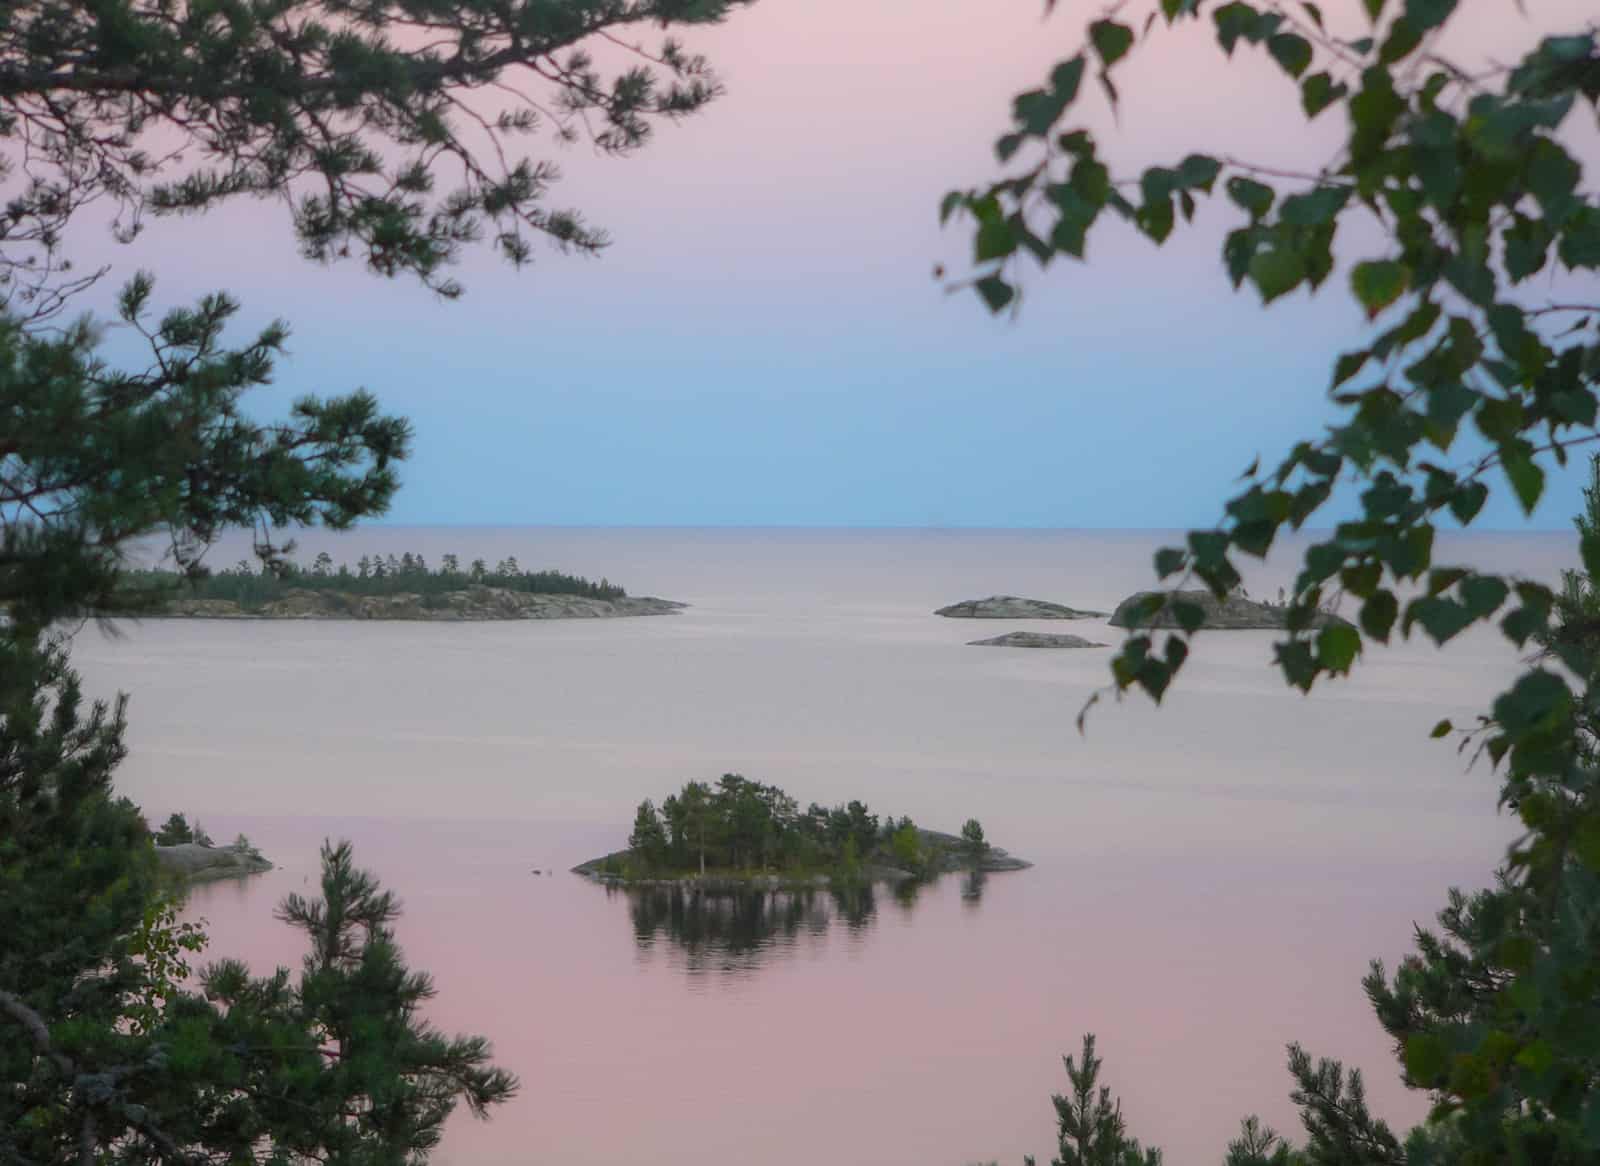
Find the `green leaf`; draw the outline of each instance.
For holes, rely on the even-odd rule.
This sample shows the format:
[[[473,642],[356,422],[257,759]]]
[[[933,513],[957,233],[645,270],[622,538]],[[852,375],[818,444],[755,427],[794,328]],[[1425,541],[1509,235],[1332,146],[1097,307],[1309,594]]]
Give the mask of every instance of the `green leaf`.
[[[1443,645],[1473,623],[1473,617],[1462,604],[1444,597],[1427,597],[1414,600],[1406,607],[1405,626],[1408,631],[1412,625],[1420,623],[1436,644]]]
[[[1409,275],[1405,266],[1398,262],[1385,260],[1359,262],[1352,271],[1351,282],[1354,293],[1365,309],[1369,319],[1373,319],[1402,295],[1406,287]]]
[[[1258,220],[1267,214],[1272,205],[1275,195],[1272,188],[1254,180],[1240,176],[1236,176],[1229,179],[1226,185],[1228,195],[1232,201],[1251,214],[1252,218]]]
[[[1591,208],[1584,208],[1569,219],[1558,244],[1558,254],[1562,262],[1570,269],[1592,269],[1600,266],[1600,213]]]
[[[1552,239],[1552,234],[1548,225],[1543,219],[1532,219],[1517,213],[1512,224],[1503,234],[1506,271],[1513,283],[1519,282],[1543,268]]]
[[[1539,669],[1522,674],[1510,690],[1496,699],[1493,705],[1494,716],[1509,735],[1515,738],[1553,725],[1563,720],[1572,706],[1572,692],[1560,678],[1547,670]]]
[[[1551,140],[1542,139],[1535,144],[1526,167],[1526,181],[1528,190],[1539,203],[1547,219],[1556,225],[1562,222],[1581,204],[1576,192],[1583,170],[1568,152]]]
[[[1399,61],[1410,55],[1421,43],[1423,30],[1406,18],[1402,17],[1394,21],[1379,51],[1379,59],[1381,64],[1391,64]]]
[[[1372,354],[1369,350],[1362,350],[1342,354],[1336,362],[1331,389],[1336,389],[1356,375],[1367,362]]]
[[[1250,278],[1256,285],[1264,303],[1269,303],[1292,290],[1306,277],[1305,265],[1302,257],[1297,250],[1287,247],[1275,246],[1270,249],[1259,251],[1252,257],[1249,267]]]
[[[1205,615],[1203,607],[1190,601],[1174,600],[1171,606],[1172,613],[1181,628],[1187,633],[1192,635],[1200,629],[1204,623]]]
[[[1482,507],[1488,496],[1488,488],[1483,482],[1471,481],[1462,484],[1452,496],[1449,502],[1450,511],[1462,525],[1470,524]]]
[[[1081,53],[1057,65],[1051,72],[1050,79],[1052,90],[1064,104],[1069,105],[1076,99],[1086,67],[1086,60]]]
[[[1459,588],[1465,606],[1475,619],[1490,615],[1501,606],[1509,595],[1509,588],[1503,580],[1495,576],[1473,575],[1462,582]]]
[[[1013,101],[1013,119],[1021,127],[1023,132],[1007,136],[1019,143],[1029,136],[1045,136],[1066,108],[1067,102],[1055,93],[1041,89],[1022,92]],[[1008,140],[1003,138],[996,144],[996,153],[1002,155],[1003,162],[1010,154],[1004,154],[1002,144]],[[1011,152],[1016,151],[1013,144]]]
[[[1425,31],[1431,30],[1444,24],[1457,6],[1457,0],[1405,0],[1404,9],[1405,18],[1417,27]]]
[[[1221,171],[1221,163],[1216,158],[1202,154],[1189,154],[1179,165],[1177,171],[1178,179],[1185,188],[1200,189],[1209,192]]]
[[[1128,52],[1134,41],[1134,34],[1128,26],[1112,20],[1098,20],[1090,25],[1089,32],[1091,43],[1106,68],[1111,66]]]
[[[1293,33],[1280,33],[1271,37],[1267,43],[1268,51],[1284,70],[1292,77],[1297,78],[1302,75],[1312,60],[1312,47],[1305,38]]]
[[[965,201],[966,197],[964,193],[959,191],[951,191],[944,196],[940,203],[939,218],[941,226],[945,225],[951,216]]]
[[[1433,728],[1430,733],[1430,737],[1436,739],[1444,737],[1453,731],[1453,723],[1448,719],[1442,719]]]
[[[1256,9],[1247,4],[1236,0],[1217,9],[1213,15],[1219,44],[1227,55],[1231,55],[1240,37],[1252,34],[1257,26],[1260,15]]]
[[[1159,578],[1165,579],[1181,571],[1187,560],[1186,552],[1177,548],[1162,548],[1156,552],[1154,559],[1154,566]]]
[[[975,239],[975,260],[980,263],[1008,256],[1016,250],[1017,240],[1012,224],[1006,220],[990,220],[981,224]]]
[[[1544,487],[1544,472],[1534,460],[1523,442],[1504,447],[1501,451],[1502,468],[1525,513],[1531,515],[1538,502]]]
[[[1302,691],[1309,691],[1316,677],[1316,666],[1313,660],[1309,644],[1302,640],[1293,640],[1286,642],[1280,642],[1274,645],[1275,658],[1289,684]]]
[[[1330,105],[1348,93],[1348,87],[1342,82],[1335,83],[1330,74],[1324,71],[1320,71],[1307,77],[1301,85],[1301,94],[1302,106],[1308,118],[1314,118]]]
[[[1378,22],[1384,5],[1384,0],[1363,0],[1363,5],[1371,22],[1375,24]]]
[[[1398,602],[1396,596],[1389,590],[1377,590],[1362,605],[1359,618],[1361,628],[1371,637],[1382,642],[1388,641],[1398,614]]]
[[[977,280],[974,286],[991,312],[998,312],[1008,305],[1015,297],[1015,289],[1003,279],[997,276],[989,276]]]
[[[1317,639],[1317,657],[1321,668],[1335,674],[1347,673],[1361,649],[1361,635],[1355,628],[1342,624],[1330,624],[1319,632]]]
[[[1344,186],[1322,186],[1284,199],[1280,207],[1279,216],[1282,221],[1297,226],[1319,226],[1332,221],[1346,205],[1352,193],[1352,188]]]

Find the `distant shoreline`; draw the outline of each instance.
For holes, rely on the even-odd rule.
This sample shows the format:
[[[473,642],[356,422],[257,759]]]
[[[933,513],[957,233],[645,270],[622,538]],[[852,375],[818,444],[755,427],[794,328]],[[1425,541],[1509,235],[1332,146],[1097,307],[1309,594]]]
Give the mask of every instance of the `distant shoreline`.
[[[235,600],[179,597],[140,616],[145,619],[202,620],[322,620],[424,622],[465,622],[643,617],[675,614],[689,605],[680,602],[652,597],[622,597],[605,599],[579,595],[527,593],[475,584],[450,593],[429,595],[403,592],[384,595],[361,595],[328,589],[290,589],[280,596],[248,608]]]

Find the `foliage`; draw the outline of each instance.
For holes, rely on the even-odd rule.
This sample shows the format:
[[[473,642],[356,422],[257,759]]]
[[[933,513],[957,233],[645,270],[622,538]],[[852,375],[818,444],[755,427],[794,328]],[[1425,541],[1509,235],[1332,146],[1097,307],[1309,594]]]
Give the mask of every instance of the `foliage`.
[[[872,861],[886,862],[920,874],[930,873],[929,854],[910,818],[881,820],[857,799],[830,809],[814,803],[801,812],[798,803],[780,788],[726,773],[715,786],[691,781],[656,807],[649,799],[639,805],[629,843],[632,853],[646,869],[663,873],[697,868],[703,875],[709,869],[801,872],[826,870],[857,874]],[[910,839],[907,861],[902,834]]]
[[[193,932],[170,932],[171,915],[162,911],[136,935],[169,932],[158,948],[139,944],[136,961],[125,943],[112,967],[90,965],[96,981],[115,971],[115,986],[96,984],[102,1012],[67,1020],[42,988],[27,994],[0,986],[0,1007],[29,1039],[4,1043],[7,1089],[0,1092],[0,1151],[8,1161],[152,1162],[253,1161],[258,1153],[277,1163],[413,1161],[436,1145],[445,1119],[461,1101],[480,1116],[515,1093],[516,1078],[489,1064],[489,1047],[482,1037],[444,1037],[420,1019],[417,1009],[434,994],[430,978],[405,966],[391,933],[399,905],[371,876],[354,867],[348,844],[324,846],[321,896],[313,901],[291,894],[279,916],[306,933],[310,949],[297,980],[285,969],[255,980],[239,961],[222,961],[203,969],[200,993],[175,986],[187,966],[182,953],[196,949]],[[73,986],[54,984],[70,1000]]]
[[[1533,302],[1530,277],[1560,267],[1587,273],[1600,264],[1600,209],[1562,135],[1580,108],[1593,112],[1600,95],[1600,55],[1591,29],[1547,38],[1513,67],[1476,73],[1439,57],[1432,48],[1457,9],[1455,3],[1366,4],[1372,26],[1360,37],[1335,36],[1315,5],[1231,3],[1203,11],[1193,0],[1163,0],[1141,25],[1126,9],[1089,27],[1089,46],[1055,68],[1047,86],[1016,98],[1013,129],[996,143],[1002,162],[1028,157],[1025,168],[983,189],[947,195],[943,214],[965,213],[975,223],[973,285],[994,311],[1014,302],[1021,261],[1083,256],[1089,232],[1109,216],[1127,221],[1158,245],[1194,214],[1198,201],[1224,194],[1240,215],[1222,250],[1233,286],[1249,282],[1267,304],[1300,287],[1320,288],[1337,267],[1334,245],[1340,226],[1360,215],[1384,234],[1384,245],[1348,266],[1349,291],[1370,320],[1385,324],[1368,346],[1338,358],[1331,383],[1344,418],[1319,439],[1301,442],[1269,473],[1253,467],[1218,527],[1156,554],[1162,579],[1197,578],[1221,598],[1240,581],[1238,556],[1263,557],[1285,530],[1304,528],[1345,477],[1361,482],[1360,515],[1308,549],[1290,601],[1290,636],[1277,650],[1288,683],[1308,691],[1319,677],[1346,674],[1367,641],[1385,642],[1418,626],[1439,644],[1504,612],[1501,629],[1520,645],[1544,627],[1553,598],[1544,586],[1434,562],[1434,531],[1440,522],[1472,523],[1494,486],[1489,471],[1498,468],[1521,505],[1530,513],[1543,492],[1546,464],[1564,462],[1571,444],[1594,439],[1594,371],[1600,364],[1600,304]],[[1115,179],[1090,130],[1064,122],[1091,67],[1115,105],[1114,73],[1124,59],[1165,26],[1209,19],[1225,56],[1244,46],[1268,52],[1286,76],[1308,119],[1342,111],[1349,127],[1338,153],[1318,172],[1285,181],[1273,166],[1196,153],[1133,177]],[[1116,691],[1139,687],[1158,700],[1182,666],[1196,622],[1162,639],[1131,636],[1113,663]],[[1359,604],[1360,628],[1309,632],[1318,602],[1337,588]],[[1450,457],[1475,444],[1489,452],[1451,464]]]
[[[13,301],[47,313],[86,281],[69,272],[62,233],[78,210],[97,200],[114,204],[113,233],[123,241],[139,234],[145,214],[188,215],[246,195],[284,203],[302,253],[322,263],[355,254],[380,274],[413,273],[446,296],[461,290],[441,272],[466,244],[486,236],[514,264],[531,258],[530,238],[543,237],[563,249],[597,251],[607,240],[576,211],[547,205],[557,166],[519,153],[516,139],[547,131],[564,143],[585,135],[600,152],[625,155],[649,140],[653,123],[692,115],[721,91],[706,62],[668,37],[651,47],[628,35],[636,28],[715,23],[744,0],[385,0],[357,5],[317,0],[247,0],[223,6],[123,0],[92,4],[30,0],[9,6],[0,30],[0,135],[10,188],[0,226],[0,271]]]
[[[156,845],[169,846],[194,842],[194,833],[183,813],[173,812],[155,835]]]
[[[1058,1153],[1050,1166],[1160,1166],[1163,1157],[1158,1149],[1142,1150],[1137,1140],[1128,1136],[1120,1102],[1113,1099],[1109,1087],[1098,1082],[1103,1059],[1096,1056],[1094,1034],[1086,1034],[1083,1039],[1080,1065],[1069,1054],[1063,1060],[1070,1087],[1070,1095],[1051,1095],[1058,1125]]]
[[[633,855],[648,869],[656,867],[666,861],[669,850],[666,831],[656,807],[647,798],[638,808],[634,825],[629,837],[628,846]]]
[[[244,347],[228,348],[222,337],[238,306],[224,294],[207,296],[193,309],[175,309],[156,321],[150,317],[151,280],[142,274],[127,285],[120,300],[121,320],[147,340],[153,363],[133,373],[112,369],[96,355],[100,329],[84,321],[57,335],[24,330],[13,320],[0,319],[0,566],[0,608],[8,611],[19,635],[35,634],[57,619],[140,611],[160,595],[128,588],[124,556],[136,540],[162,534],[181,570],[198,573],[204,551],[226,527],[317,523],[340,529],[386,509],[397,484],[394,465],[408,454],[410,431],[405,420],[380,414],[375,398],[364,391],[327,399],[301,397],[284,423],[262,424],[247,417],[241,398],[270,381],[287,333],[281,324],[271,325]],[[263,554],[270,562],[276,551],[263,539]]]
[[[986,840],[981,822],[974,818],[970,818],[962,826],[961,837],[969,859],[976,861],[981,860],[990,848]]]
[[[445,555],[441,567],[430,569],[423,555],[407,552],[399,556],[361,556],[354,569],[342,563],[336,569],[327,553],[319,554],[309,570],[282,555],[258,566],[244,560],[229,569],[193,573],[180,589],[179,580],[170,571],[131,571],[124,574],[130,588],[168,596],[180,593],[202,599],[231,601],[248,612],[297,590],[357,596],[419,595],[428,598],[463,592],[473,586],[487,586],[521,593],[572,595],[608,600],[626,597],[626,590],[603,579],[598,582],[552,570],[523,570],[512,556],[491,567],[479,559],[462,571],[455,555]]]
[[[68,1131],[85,1115],[83,1088],[61,1079],[58,1065],[38,1048],[40,1033],[69,1033],[73,1058],[116,1060],[132,1038],[119,1029],[125,1019],[143,1020],[133,1008],[148,1002],[151,980],[136,948],[148,905],[158,901],[158,875],[144,822],[131,802],[113,797],[109,776],[124,755],[124,701],[87,703],[59,645],[0,636],[0,933],[7,937],[0,947],[0,1161],[60,1161],[71,1155],[48,1150],[73,1144]]]
[[[152,900],[146,908],[144,917],[129,943],[129,954],[143,963],[141,980],[126,1011],[132,1031],[139,1035],[148,1034],[158,1025],[167,1006],[178,993],[192,970],[188,957],[203,951],[208,941],[202,923],[178,920],[178,905],[171,898]]]
[[[890,837],[889,849],[896,866],[915,872],[922,868],[924,861],[924,851],[917,831],[913,825],[907,823],[897,828]]]
[[[1569,576],[1560,596],[1542,584],[1435,561],[1434,534],[1441,522],[1471,526],[1493,490],[1506,488],[1530,514],[1542,496],[1548,467],[1565,464],[1573,446],[1596,439],[1600,304],[1541,300],[1530,279],[1562,269],[1587,277],[1600,263],[1600,207],[1568,135],[1600,103],[1600,52],[1592,26],[1546,38],[1512,65],[1474,71],[1439,55],[1443,31],[1469,18],[1454,2],[1365,0],[1368,29],[1339,36],[1315,4],[1233,2],[1205,9],[1193,0],[1160,0],[1143,21],[1124,6],[1089,25],[1086,47],[1054,69],[1047,86],[1019,95],[997,155],[1023,168],[984,189],[950,194],[942,210],[974,221],[975,290],[995,312],[1015,303],[1022,259],[1083,258],[1090,232],[1111,213],[1160,245],[1203,199],[1223,194],[1239,215],[1221,250],[1233,286],[1252,285],[1264,304],[1325,283],[1339,265],[1335,244],[1358,216],[1384,240],[1345,265],[1349,292],[1375,329],[1367,345],[1336,359],[1331,382],[1341,420],[1264,473],[1253,465],[1218,526],[1155,554],[1156,573],[1177,587],[1196,578],[1220,598],[1241,581],[1240,564],[1321,515],[1338,484],[1359,483],[1358,514],[1310,544],[1289,598],[1288,637],[1276,647],[1285,681],[1301,690],[1350,671],[1367,645],[1420,629],[1438,645],[1491,620],[1514,646],[1541,648],[1460,743],[1478,749],[1502,775],[1501,802],[1524,827],[1492,889],[1469,897],[1453,891],[1438,934],[1419,930],[1416,952],[1391,976],[1375,965],[1365,987],[1412,1084],[1433,1098],[1431,1118],[1402,1141],[1366,1111],[1359,1075],[1291,1048],[1290,1066],[1309,1141],[1294,1153],[1260,1131],[1235,1143],[1240,1161],[1291,1159],[1322,1163],[1578,1163],[1600,1155],[1600,818],[1595,723],[1600,656],[1593,594],[1600,567],[1600,476],[1579,525],[1582,574]],[[1337,154],[1315,175],[1197,152],[1129,178],[1115,177],[1088,129],[1063,122],[1091,68],[1114,107],[1119,63],[1166,26],[1209,20],[1221,53],[1263,50],[1283,73],[1306,120],[1342,112],[1347,128]],[[1113,662],[1112,690],[1141,689],[1159,702],[1187,659],[1201,612],[1174,601],[1180,629],[1157,640],[1148,627],[1132,633]],[[1319,605],[1344,596],[1357,608],[1359,628],[1312,628]]]

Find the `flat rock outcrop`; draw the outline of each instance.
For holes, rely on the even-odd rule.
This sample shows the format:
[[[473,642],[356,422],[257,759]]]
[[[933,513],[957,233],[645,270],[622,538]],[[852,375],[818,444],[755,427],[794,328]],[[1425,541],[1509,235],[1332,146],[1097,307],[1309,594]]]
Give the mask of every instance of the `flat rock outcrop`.
[[[163,869],[190,882],[198,882],[231,877],[241,877],[273,869],[271,862],[254,852],[233,847],[209,847],[194,842],[155,847],[157,859]]]
[[[1006,595],[997,595],[985,598],[959,602],[936,610],[934,614],[950,618],[995,619],[1070,619],[1103,618],[1107,613],[1097,611],[1081,610],[1057,603]]]
[[[366,596],[320,589],[291,589],[280,597],[247,610],[232,600],[178,598],[148,618],[236,619],[326,619],[448,621],[601,618],[675,614],[688,605],[651,596],[602,599],[576,595],[529,593],[474,584],[459,591],[436,594],[402,594]]]
[[[1203,629],[1246,630],[1256,629],[1281,630],[1286,627],[1288,607],[1250,600],[1236,593],[1219,602],[1207,589],[1177,591],[1167,598],[1160,592],[1139,592],[1120,603],[1110,619],[1111,626],[1122,628],[1132,627],[1134,613],[1152,596],[1163,596],[1163,607],[1152,615],[1137,622],[1140,628],[1176,628],[1181,627],[1171,606],[1173,600],[1198,605],[1204,613]],[[1331,613],[1319,613],[1313,621],[1313,627],[1320,628],[1336,624],[1349,625],[1349,621]]]
[[[1017,631],[994,637],[969,642],[969,646],[982,646],[1051,649],[1101,648],[1109,646],[1074,635]]]

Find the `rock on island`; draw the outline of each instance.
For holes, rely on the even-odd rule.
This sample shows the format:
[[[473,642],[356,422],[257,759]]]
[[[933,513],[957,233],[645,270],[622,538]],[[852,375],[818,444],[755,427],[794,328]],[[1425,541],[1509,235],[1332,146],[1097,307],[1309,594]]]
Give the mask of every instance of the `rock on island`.
[[[1177,591],[1170,596],[1160,592],[1144,591],[1131,596],[1120,603],[1110,619],[1111,626],[1122,628],[1181,628],[1171,605],[1175,602],[1188,603],[1199,607],[1205,613],[1201,628],[1231,630],[1284,630],[1287,624],[1288,606],[1255,601],[1235,592],[1221,602],[1207,589]],[[1335,625],[1354,626],[1333,613],[1321,612],[1313,619],[1312,627],[1319,628]],[[1158,600],[1163,604],[1153,614],[1135,621],[1135,615],[1145,603],[1154,603]]]
[[[969,642],[969,646],[982,646],[1051,649],[1071,649],[1108,647],[1103,643],[1095,642],[1075,635],[1017,631],[994,637]]]
[[[1072,619],[1105,618],[1106,612],[1076,609],[1057,603],[1006,595],[996,595],[987,598],[963,601],[936,610],[934,614],[950,618],[995,619]]]

